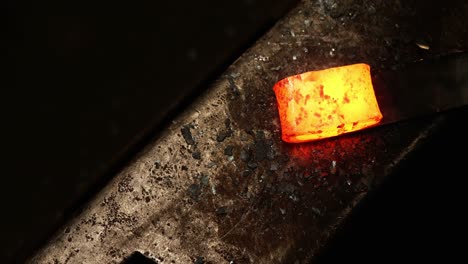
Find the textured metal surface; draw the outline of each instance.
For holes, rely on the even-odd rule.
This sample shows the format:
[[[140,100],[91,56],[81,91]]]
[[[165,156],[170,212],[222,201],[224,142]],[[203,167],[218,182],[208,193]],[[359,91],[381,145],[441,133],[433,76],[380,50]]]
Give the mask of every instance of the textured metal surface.
[[[228,69],[226,73],[200,98],[164,131],[101,191],[82,213],[59,232],[30,262],[35,263],[118,263],[135,251],[139,251],[162,263],[190,263],[202,259],[209,263],[308,263],[333,234],[340,223],[368,191],[389,175],[394,167],[429,136],[443,118],[384,126],[336,138],[305,144],[286,144],[280,140],[280,129],[272,86],[281,78],[302,72],[357,62],[366,62],[377,68],[431,56],[431,53],[422,53],[412,40],[416,37],[410,25],[414,25],[415,9],[394,1],[304,1]],[[439,50],[451,51],[466,47],[466,43],[448,33],[444,42],[436,43]],[[455,22],[464,23],[456,17],[443,23],[440,28],[462,28]]]

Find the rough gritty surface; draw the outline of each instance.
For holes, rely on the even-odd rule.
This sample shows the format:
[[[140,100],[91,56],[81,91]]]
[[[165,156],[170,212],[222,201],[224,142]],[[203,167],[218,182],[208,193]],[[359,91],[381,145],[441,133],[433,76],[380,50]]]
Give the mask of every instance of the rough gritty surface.
[[[305,144],[286,144],[280,140],[280,128],[272,86],[281,78],[306,71],[365,61],[377,70],[432,55],[416,46],[414,33],[409,27],[414,10],[399,1],[325,1],[304,1],[247,52],[199,99],[121,172],[87,207],[82,214],[71,222],[42,250],[32,259],[31,263],[118,263],[135,251],[139,251],[160,263],[193,263],[202,260],[206,263],[308,263],[333,233],[336,227],[363,196],[384,178],[405,155],[423,141],[437,126],[437,122],[422,121],[385,126],[326,140]],[[437,43],[436,49],[447,52],[458,50],[466,44],[447,34],[448,41]]]

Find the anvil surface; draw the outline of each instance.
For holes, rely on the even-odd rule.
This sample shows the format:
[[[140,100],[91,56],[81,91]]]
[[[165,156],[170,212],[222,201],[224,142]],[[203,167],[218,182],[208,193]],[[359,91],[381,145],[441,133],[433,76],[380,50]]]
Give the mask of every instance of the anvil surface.
[[[333,235],[340,224],[369,191],[379,185],[409,153],[425,142],[444,120],[444,116],[389,125],[306,144],[288,144],[281,141],[275,98],[272,88],[279,79],[302,72],[361,62],[367,62],[376,72],[400,64],[460,50],[467,47],[468,38],[462,38],[454,29],[463,28],[464,18],[449,16],[440,19],[437,30],[415,22],[415,9],[398,1],[306,1],[302,2],[243,54],[211,87],[160,133],[88,204],[82,212],[59,231],[52,240],[31,259],[31,263],[119,263],[136,250],[161,263],[191,263],[202,257],[208,263],[309,263]],[[430,52],[417,46],[418,37],[442,32],[443,38],[432,44]]]

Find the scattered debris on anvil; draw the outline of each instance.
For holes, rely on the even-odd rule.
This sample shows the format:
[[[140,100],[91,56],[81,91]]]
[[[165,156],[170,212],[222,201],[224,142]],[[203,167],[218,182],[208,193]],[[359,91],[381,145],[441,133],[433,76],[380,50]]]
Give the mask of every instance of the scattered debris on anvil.
[[[190,128],[191,128],[188,124],[181,129],[181,131],[182,135],[185,141],[188,145],[195,145],[195,142],[191,133]]]
[[[223,142],[226,138],[231,136],[233,132],[231,128],[231,126],[230,119],[226,119],[225,122],[225,129],[224,129],[221,131],[219,133],[216,137],[216,140],[219,142]]]
[[[182,135],[185,141],[188,145],[193,147],[193,149],[191,152],[191,156],[195,159],[200,160],[201,158],[201,153],[198,149],[197,151],[197,146],[196,142],[193,137],[191,132],[191,128],[195,128],[194,127],[190,125],[185,125],[181,130]]]
[[[196,258],[194,262],[194,264],[205,264],[204,258],[199,256],[197,257]]]

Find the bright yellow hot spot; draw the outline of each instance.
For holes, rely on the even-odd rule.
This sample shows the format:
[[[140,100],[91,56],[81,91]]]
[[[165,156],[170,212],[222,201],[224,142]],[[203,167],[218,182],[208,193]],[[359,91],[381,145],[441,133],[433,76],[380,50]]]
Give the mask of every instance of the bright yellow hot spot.
[[[382,118],[373,89],[369,64],[357,64],[309,72],[289,77],[278,82],[273,88],[276,95],[282,130],[282,139],[287,142],[302,142],[331,137],[365,128],[377,124]]]

